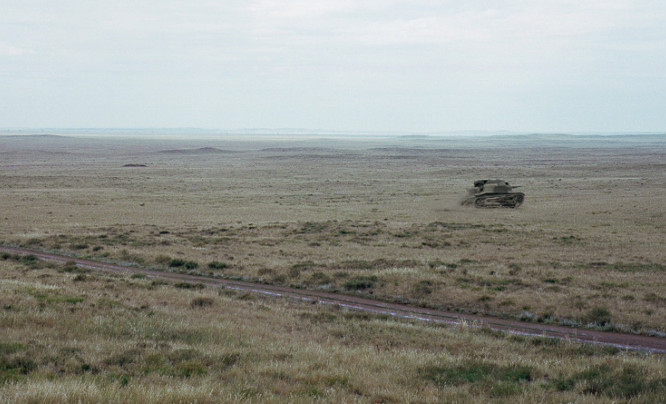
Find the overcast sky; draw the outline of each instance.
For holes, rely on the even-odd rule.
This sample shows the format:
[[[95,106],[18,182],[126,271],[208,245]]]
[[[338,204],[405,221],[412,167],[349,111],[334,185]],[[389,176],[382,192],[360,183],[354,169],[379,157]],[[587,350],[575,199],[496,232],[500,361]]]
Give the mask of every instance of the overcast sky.
[[[549,132],[666,131],[666,0],[543,0],[472,1],[386,0],[227,0],[223,1],[117,0],[1,0],[0,5],[0,127],[159,127],[246,128],[304,128],[337,130],[423,132],[462,130],[501,130]]]

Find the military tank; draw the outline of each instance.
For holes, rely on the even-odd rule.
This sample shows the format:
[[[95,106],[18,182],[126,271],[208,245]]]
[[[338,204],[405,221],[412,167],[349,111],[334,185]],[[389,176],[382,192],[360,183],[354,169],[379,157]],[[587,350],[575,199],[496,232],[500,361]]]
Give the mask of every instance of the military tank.
[[[521,205],[524,200],[524,193],[518,192],[512,192],[515,186],[511,186],[508,182],[499,179],[493,180],[478,180],[474,182],[474,188],[469,189],[468,197],[462,203],[463,205],[472,206],[479,208],[515,208]]]

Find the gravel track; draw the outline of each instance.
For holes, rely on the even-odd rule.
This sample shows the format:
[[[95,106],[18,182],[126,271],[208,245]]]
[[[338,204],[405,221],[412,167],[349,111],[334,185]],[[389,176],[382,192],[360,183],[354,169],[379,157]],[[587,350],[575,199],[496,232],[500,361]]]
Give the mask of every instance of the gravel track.
[[[549,337],[580,342],[614,346],[624,349],[646,351],[662,354],[666,353],[666,338],[594,330],[536,323],[529,323],[486,316],[465,314],[380,301],[358,296],[345,295],[319,291],[306,290],[235,280],[183,274],[113,264],[61,255],[23,248],[0,246],[0,252],[26,255],[31,254],[43,260],[58,262],[74,261],[81,268],[129,274],[143,274],[147,276],[178,281],[200,283],[261,294],[286,297],[331,305],[336,305],[355,310],[389,315],[397,317],[450,324],[466,324],[473,327],[487,327],[492,329],[521,335]]]

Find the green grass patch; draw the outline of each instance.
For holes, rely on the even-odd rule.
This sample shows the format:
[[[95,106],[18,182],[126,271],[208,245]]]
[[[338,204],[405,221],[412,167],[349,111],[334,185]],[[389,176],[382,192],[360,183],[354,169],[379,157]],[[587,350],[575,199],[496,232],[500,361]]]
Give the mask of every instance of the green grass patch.
[[[179,268],[183,267],[186,269],[195,269],[199,266],[197,262],[193,261],[186,261],[182,259],[172,259],[169,263],[169,267],[175,268]]]
[[[347,280],[344,284],[344,288],[348,290],[364,290],[372,288],[378,280],[377,276],[358,276]]]
[[[23,355],[11,357],[3,355],[0,358],[0,386],[5,383],[17,381],[27,375],[38,367],[37,363],[27,355]]]
[[[176,288],[183,289],[203,289],[207,286],[206,285],[202,283],[183,282],[179,282],[172,285]]]
[[[535,371],[531,366],[515,364],[505,366],[474,360],[469,360],[457,365],[429,366],[419,369],[419,377],[432,382],[441,387],[456,386],[467,384],[476,385],[487,391],[490,395],[495,397],[512,395],[520,393],[523,385],[533,380]]]
[[[224,269],[228,267],[228,264],[227,264],[223,262],[215,261],[213,261],[208,264],[208,268],[216,270],[220,270]]]
[[[605,364],[591,366],[584,370],[569,377],[562,377],[554,379],[550,384],[553,389],[561,391],[572,390],[577,386],[581,387],[583,392],[587,394],[602,395],[618,399],[629,399],[641,395],[652,395],[662,398],[666,396],[666,379],[651,379],[643,369],[633,365],[629,365],[618,368]],[[651,402],[647,396],[647,402]]]
[[[0,342],[0,355],[6,355],[16,353],[22,351],[26,349],[26,347],[24,344],[16,342]]]

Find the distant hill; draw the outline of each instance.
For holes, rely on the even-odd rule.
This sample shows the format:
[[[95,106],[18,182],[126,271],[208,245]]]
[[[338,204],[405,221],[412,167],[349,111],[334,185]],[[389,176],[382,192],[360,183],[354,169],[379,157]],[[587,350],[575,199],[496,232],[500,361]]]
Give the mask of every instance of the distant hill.
[[[213,147],[201,147],[203,148],[189,149],[181,149],[163,150],[159,153],[178,154],[197,154],[195,155],[204,154],[225,154],[238,153],[235,151],[220,149]]]

